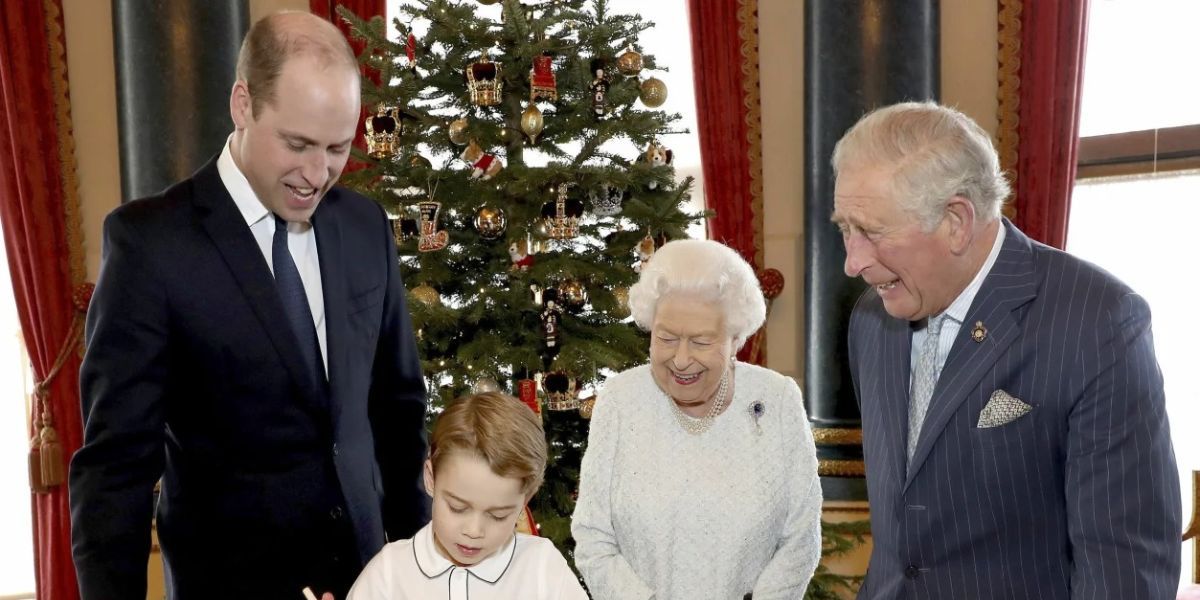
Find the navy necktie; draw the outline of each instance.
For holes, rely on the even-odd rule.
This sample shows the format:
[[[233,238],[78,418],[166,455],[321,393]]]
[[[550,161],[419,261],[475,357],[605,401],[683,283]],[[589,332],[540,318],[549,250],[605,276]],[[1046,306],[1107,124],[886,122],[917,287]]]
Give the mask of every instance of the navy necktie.
[[[274,215],[276,225],[272,247],[272,259],[277,287],[286,315],[298,343],[297,344],[313,382],[320,388],[326,380],[325,371],[314,321],[302,280],[288,246],[287,223],[277,215]]]

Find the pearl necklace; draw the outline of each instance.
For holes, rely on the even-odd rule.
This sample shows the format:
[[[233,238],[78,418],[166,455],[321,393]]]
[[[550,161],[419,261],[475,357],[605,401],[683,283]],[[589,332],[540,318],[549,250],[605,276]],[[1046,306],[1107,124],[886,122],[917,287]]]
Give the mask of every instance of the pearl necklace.
[[[683,412],[675,401],[668,397],[672,408],[677,420],[681,426],[688,434],[697,435],[704,433],[712,426],[715,418],[725,406],[728,399],[731,367],[723,373],[714,401],[705,417],[695,418],[690,416]]]

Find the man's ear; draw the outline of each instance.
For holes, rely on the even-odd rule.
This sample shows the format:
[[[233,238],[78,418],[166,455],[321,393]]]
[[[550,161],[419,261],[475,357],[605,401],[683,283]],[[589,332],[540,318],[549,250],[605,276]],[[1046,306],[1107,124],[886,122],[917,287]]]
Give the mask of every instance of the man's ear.
[[[949,200],[945,210],[945,220],[949,230],[949,237],[950,249],[955,255],[960,255],[966,252],[975,234],[975,209],[970,200],[960,195],[956,195]]]
[[[230,109],[231,117],[236,129],[245,129],[253,119],[253,108],[252,101],[246,81],[242,79],[238,79],[234,84],[231,90],[230,101]]]
[[[424,464],[424,486],[427,494],[431,497],[433,496],[433,488],[434,484],[433,467],[431,460],[427,459]]]

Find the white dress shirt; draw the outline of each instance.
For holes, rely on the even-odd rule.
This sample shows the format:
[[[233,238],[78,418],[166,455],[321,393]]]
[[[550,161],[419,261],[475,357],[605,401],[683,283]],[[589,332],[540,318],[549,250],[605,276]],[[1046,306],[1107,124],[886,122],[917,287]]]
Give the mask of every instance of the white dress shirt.
[[[958,334],[974,299],[995,263],[1006,236],[1006,229],[1001,221],[992,249],[985,262],[970,283],[944,312],[947,316],[941,328],[936,359],[936,372],[939,377]],[[910,388],[918,358],[918,354],[927,335],[927,329],[923,326],[912,334],[910,362]],[[932,319],[938,315],[931,315]]]
[[[288,222],[288,247],[299,272],[305,291],[316,329],[323,363],[328,376],[327,342],[323,290],[316,238],[311,223]],[[246,178],[234,161],[230,149],[231,135],[216,163],[221,179],[251,231],[269,267],[273,274],[272,244],[276,223],[268,210],[257,197]]]
[[[412,538],[387,544],[367,565],[348,594],[347,600],[588,600],[587,595],[562,556],[548,539],[518,533],[503,547],[491,556],[470,567],[459,567],[440,554],[436,548],[431,525],[426,525]]]

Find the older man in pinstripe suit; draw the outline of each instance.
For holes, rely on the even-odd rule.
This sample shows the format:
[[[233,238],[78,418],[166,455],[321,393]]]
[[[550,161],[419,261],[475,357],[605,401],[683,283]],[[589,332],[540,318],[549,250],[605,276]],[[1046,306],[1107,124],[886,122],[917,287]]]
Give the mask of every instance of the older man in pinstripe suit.
[[[1180,574],[1181,495],[1165,410],[1161,375],[1154,355],[1148,306],[1142,298],[1102,269],[1029,239],[999,214],[1008,189],[988,135],[962,113],[931,103],[907,103],[882,108],[866,116],[841,139],[832,158],[837,177],[833,219],[844,235],[847,276],[861,277],[870,287],[854,308],[849,335],[851,369],[862,415],[874,548],[859,599],[1086,599],[1145,600],[1174,598]]]

